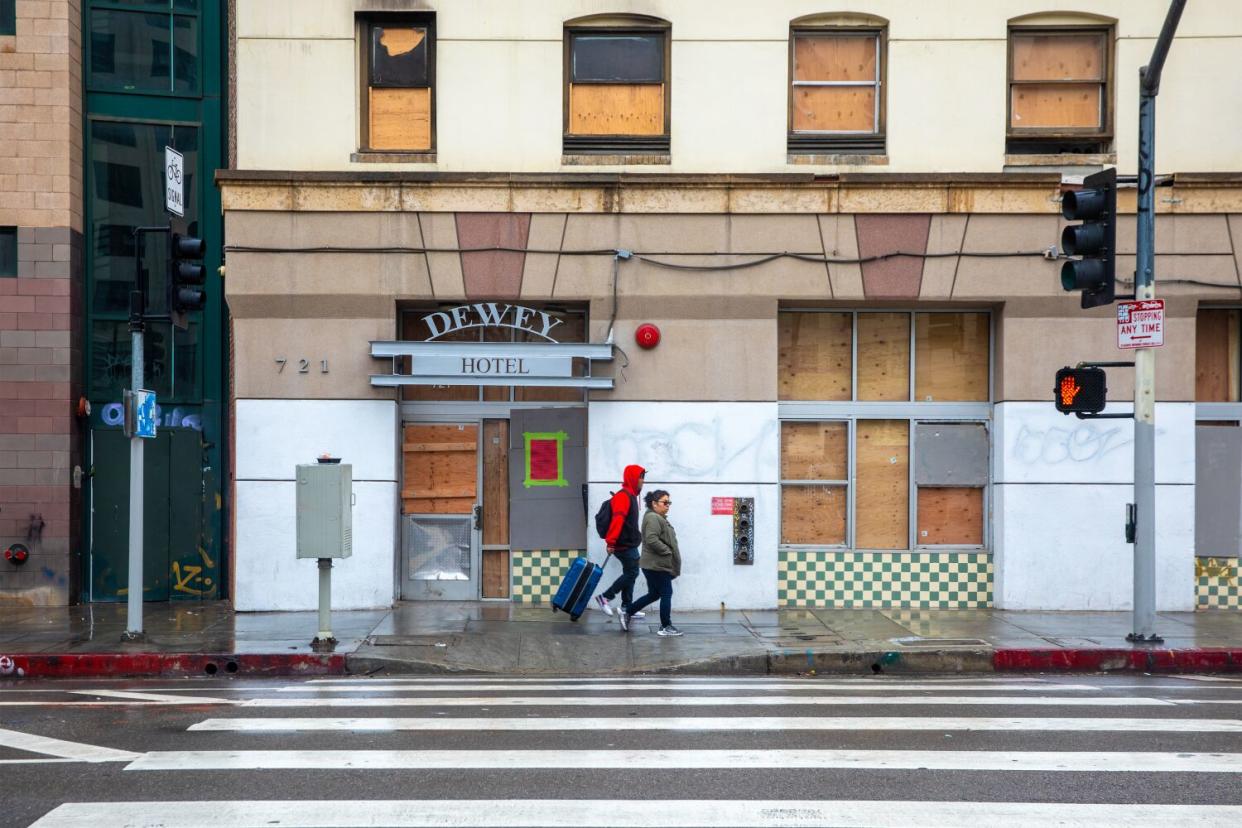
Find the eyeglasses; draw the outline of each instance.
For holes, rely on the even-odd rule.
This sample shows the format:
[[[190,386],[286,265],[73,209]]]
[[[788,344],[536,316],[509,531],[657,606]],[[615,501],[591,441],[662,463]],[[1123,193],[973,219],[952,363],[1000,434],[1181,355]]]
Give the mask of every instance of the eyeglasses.
[[[671,506],[671,500],[663,500],[657,501],[657,504],[660,505]]]

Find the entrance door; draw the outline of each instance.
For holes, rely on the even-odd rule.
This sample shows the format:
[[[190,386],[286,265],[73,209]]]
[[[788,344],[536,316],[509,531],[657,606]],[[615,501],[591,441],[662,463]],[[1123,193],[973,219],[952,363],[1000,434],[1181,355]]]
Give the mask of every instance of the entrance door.
[[[413,599],[476,600],[479,595],[481,509],[479,499],[479,427],[477,423],[462,424],[407,424],[403,430],[402,548],[400,582],[400,598]]]
[[[144,444],[144,524],[143,585],[144,600],[216,599],[219,595],[219,575],[217,563],[208,556],[209,545],[203,536],[204,483],[204,446],[201,433],[190,428],[159,428],[158,436]],[[129,559],[129,439],[118,429],[94,429],[91,433],[91,509],[90,600],[102,602],[127,600]]]

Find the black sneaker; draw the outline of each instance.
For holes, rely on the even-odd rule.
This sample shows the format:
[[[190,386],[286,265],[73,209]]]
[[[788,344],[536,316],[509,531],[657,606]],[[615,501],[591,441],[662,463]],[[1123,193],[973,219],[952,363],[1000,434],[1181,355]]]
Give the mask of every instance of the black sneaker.
[[[657,634],[664,637],[672,637],[681,636],[684,634],[675,627],[671,625],[665,626],[660,628]]]

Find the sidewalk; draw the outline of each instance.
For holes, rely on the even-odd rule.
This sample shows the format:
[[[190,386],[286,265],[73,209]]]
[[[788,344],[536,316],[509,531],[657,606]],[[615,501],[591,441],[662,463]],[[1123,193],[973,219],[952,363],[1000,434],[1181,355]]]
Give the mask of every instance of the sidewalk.
[[[235,613],[227,602],[146,604],[144,615],[145,642],[122,643],[127,606],[114,604],[43,608],[0,606],[0,678],[243,675],[439,674],[443,673],[624,675],[640,673],[742,675],[816,673],[936,673],[1038,670],[1053,671],[1242,672],[1242,612],[1159,613],[1156,629],[1166,640],[1160,645],[1131,646],[1125,639],[1132,621],[1129,612],[1019,612],[995,610],[790,610],[675,613],[683,638],[658,638],[652,616],[637,622],[629,634],[622,634],[615,620],[593,610],[576,623],[549,608],[478,602],[403,603],[392,609],[332,613],[332,631],[339,641],[332,653],[315,653],[309,644],[317,629],[316,613]]]

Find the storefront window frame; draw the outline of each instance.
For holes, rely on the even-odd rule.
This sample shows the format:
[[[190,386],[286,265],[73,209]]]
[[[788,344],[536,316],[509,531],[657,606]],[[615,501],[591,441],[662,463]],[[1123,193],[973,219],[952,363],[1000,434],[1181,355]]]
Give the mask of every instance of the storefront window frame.
[[[988,437],[989,471],[995,449],[992,425],[996,356],[996,317],[990,308],[966,307],[940,307],[892,308],[786,307],[777,313],[851,313],[853,329],[851,379],[853,399],[846,401],[778,401],[778,427],[787,422],[848,422],[846,544],[842,545],[785,543],[778,536],[778,549],[785,551],[808,551],[900,554],[923,553],[939,554],[948,551],[992,552],[991,515],[993,491],[990,470],[989,481],[983,488],[983,527],[981,544],[922,544],[918,542],[918,487],[913,469],[917,456],[916,426],[920,423],[982,424]],[[880,549],[856,546],[857,444],[857,422],[868,420],[903,420],[908,422],[907,499],[908,542],[905,549]],[[916,368],[915,313],[982,313],[988,315],[988,397],[986,401],[952,402],[919,402],[914,399]],[[909,401],[858,401],[857,317],[859,313],[910,313]],[[805,485],[808,481],[786,480],[780,475],[777,495],[779,528],[784,485]]]

